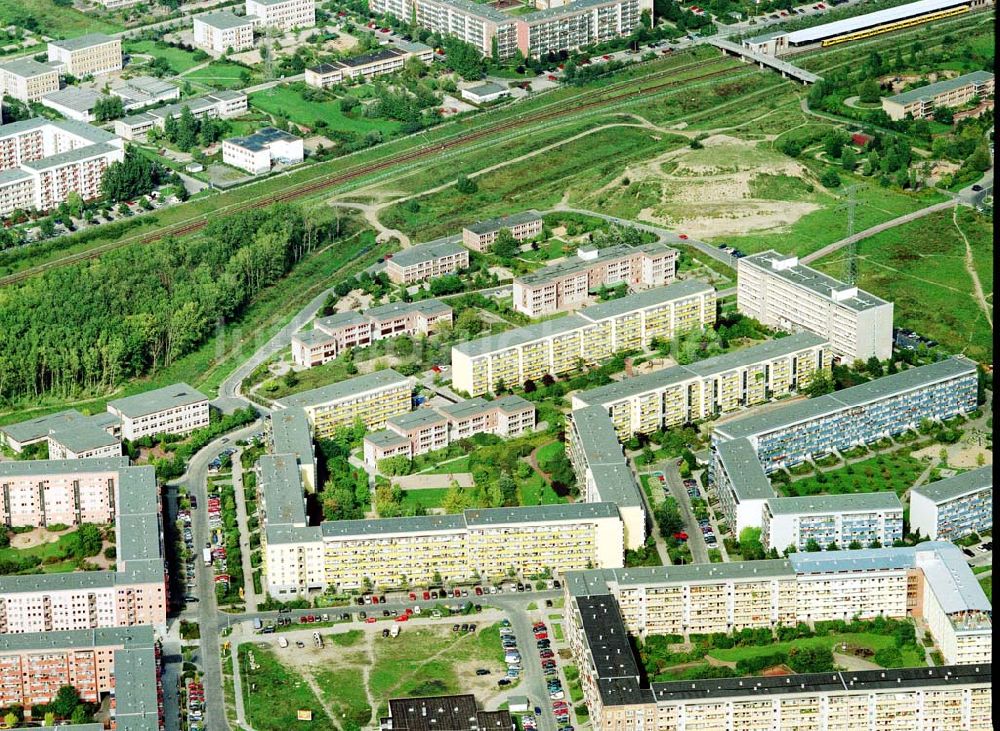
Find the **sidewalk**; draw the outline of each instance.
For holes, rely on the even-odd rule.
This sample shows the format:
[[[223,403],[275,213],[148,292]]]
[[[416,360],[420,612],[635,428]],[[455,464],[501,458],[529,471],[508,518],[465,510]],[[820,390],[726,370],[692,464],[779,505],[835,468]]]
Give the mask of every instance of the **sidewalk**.
[[[232,477],[236,503],[237,519],[240,530],[241,561],[244,578],[244,597],[246,605],[246,611],[251,612],[256,611],[257,605],[253,582],[253,571],[250,558],[251,549],[249,538],[248,517],[242,478],[242,465],[241,460],[242,450],[238,449],[233,455],[233,468]]]

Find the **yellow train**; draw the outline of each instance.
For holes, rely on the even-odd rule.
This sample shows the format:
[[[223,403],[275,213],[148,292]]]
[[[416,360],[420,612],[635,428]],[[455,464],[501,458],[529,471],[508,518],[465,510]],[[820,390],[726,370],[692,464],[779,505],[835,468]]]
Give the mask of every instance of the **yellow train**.
[[[931,21],[957,16],[969,12],[970,5],[961,5],[949,9],[910,18],[864,30],[857,31],[827,39],[822,41],[822,47],[827,47],[836,44],[864,39],[878,35],[908,28]]]

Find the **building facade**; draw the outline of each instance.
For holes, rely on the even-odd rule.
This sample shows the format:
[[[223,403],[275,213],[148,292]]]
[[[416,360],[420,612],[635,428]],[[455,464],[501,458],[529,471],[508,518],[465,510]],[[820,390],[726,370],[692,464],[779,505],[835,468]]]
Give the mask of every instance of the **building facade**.
[[[462,241],[468,248],[482,253],[490,248],[502,230],[508,230],[517,241],[523,241],[533,238],[541,233],[543,225],[543,220],[540,214],[535,211],[527,211],[522,213],[481,221],[464,228],[462,232]]]
[[[888,546],[903,538],[903,506],[896,494],[891,492],[844,495],[798,497],[777,497],[767,500],[763,509],[761,541],[765,549],[774,549],[780,552],[793,546],[798,552],[818,548],[825,549],[832,545],[842,548],[861,548],[875,545]]]
[[[224,163],[251,173],[255,175],[269,172],[274,164],[291,165],[301,163],[304,159],[304,146],[301,138],[273,127],[264,127],[252,135],[224,140],[222,147]]]
[[[90,75],[99,75],[119,71],[123,68],[122,49],[121,39],[99,33],[93,33],[66,40],[48,41],[48,61],[63,64],[64,72],[79,78]]]
[[[31,58],[13,59],[0,65],[0,96],[7,95],[26,103],[38,101],[46,94],[57,91],[60,89],[58,64],[41,63]]]
[[[458,243],[457,236],[410,247],[400,252],[396,252],[386,259],[385,270],[389,280],[395,284],[412,284],[465,270],[469,265],[469,251]]]
[[[238,16],[227,10],[198,15],[193,18],[193,40],[195,45],[204,50],[217,55],[233,52],[237,53],[254,47],[254,25],[256,18],[251,16]]]
[[[602,249],[579,249],[575,258],[514,278],[513,287],[513,308],[532,318],[574,308],[586,303],[591,293],[603,287],[612,287],[624,282],[633,291],[670,284],[676,279],[677,250],[661,244],[649,244],[635,247],[621,245]]]
[[[874,356],[880,360],[887,360],[892,355],[892,334],[893,304],[799,263],[798,258],[782,255],[772,250],[740,258],[738,262],[737,305],[740,312],[770,327],[793,332],[805,330],[829,339],[833,354],[849,363],[859,359],[865,361]]]
[[[246,0],[245,14],[259,19],[259,25],[266,28],[270,27],[283,31],[312,27],[316,25],[315,0]]]
[[[925,119],[933,116],[934,109],[943,107],[954,108],[970,103],[975,99],[985,100],[994,94],[994,74],[980,70],[951,79],[944,80],[902,93],[894,96],[881,98],[882,109],[893,120],[900,121],[909,116],[915,119]]]
[[[178,383],[163,388],[120,399],[108,401],[107,411],[121,420],[121,431],[123,438],[131,440],[159,434],[186,434],[209,425],[210,412],[208,398],[186,383]]]
[[[930,540],[944,540],[953,541],[975,533],[982,533],[992,528],[992,466],[987,466],[950,478],[914,487],[910,491],[910,522],[911,530]]]
[[[433,49],[421,43],[400,43],[395,48],[384,48],[375,52],[332,62],[323,63],[305,70],[305,83],[318,88],[327,88],[341,83],[345,80],[357,78],[369,78],[394,73],[403,69],[409,58],[416,58],[424,63],[431,63],[434,55]]]
[[[243,115],[248,109],[247,97],[243,92],[234,90],[219,90],[201,97],[187,99],[182,102],[153,109],[116,120],[114,124],[115,134],[124,139],[131,140],[143,138],[147,132],[155,127],[163,131],[167,119],[180,116],[186,107],[196,119],[213,118],[227,119]]]
[[[668,340],[682,333],[711,326],[716,319],[716,294],[712,286],[693,280],[686,280],[665,287],[647,290],[609,302],[589,306],[576,313],[461,344],[452,347],[452,387],[473,396],[493,391],[498,384],[513,385],[540,379],[546,375],[559,376],[574,370],[582,363],[599,363],[622,351],[646,349],[654,339]]]

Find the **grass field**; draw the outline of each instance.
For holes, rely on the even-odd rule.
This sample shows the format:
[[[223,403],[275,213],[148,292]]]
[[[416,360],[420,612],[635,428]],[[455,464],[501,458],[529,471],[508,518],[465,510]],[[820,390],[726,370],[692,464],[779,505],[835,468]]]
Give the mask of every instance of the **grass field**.
[[[823,478],[813,475],[793,482],[789,484],[779,483],[778,488],[784,496],[804,496],[824,494],[843,494],[893,491],[900,495],[910,488],[927,466],[924,462],[907,454],[903,450],[863,460],[855,464],[822,471]]]
[[[22,19],[31,18],[36,21],[38,31],[42,34],[58,38],[73,37],[93,32],[101,32],[110,33],[122,30],[124,26],[113,20],[105,18],[99,13],[84,13],[72,7],[59,6],[52,0],[0,0],[0,16],[3,20],[3,24],[16,23]],[[40,50],[45,50],[43,45]]]
[[[158,45],[155,41],[149,40],[142,41],[130,41],[124,44],[123,50],[127,53],[136,53],[147,54],[155,57],[164,58],[169,64],[174,73],[178,74],[196,66],[201,62],[195,59],[195,53],[167,44]]]
[[[314,692],[301,676],[281,663],[270,650],[251,644],[241,644],[238,650],[242,682],[255,685],[253,692],[244,692],[244,703],[250,725],[259,731],[284,731],[292,727],[304,731],[328,731],[334,726]],[[312,711],[312,721],[296,720],[299,709]],[[252,653],[258,669],[251,671],[248,653]]]
[[[565,445],[563,442],[553,441],[538,448],[535,454],[537,462],[541,465],[558,457],[565,454]]]
[[[33,570],[48,573],[61,573],[75,570],[77,563],[74,558],[46,564],[45,561],[66,555],[77,546],[76,530],[61,533],[56,541],[45,543],[28,548],[15,548],[9,547],[0,549],[0,560],[11,560],[33,558],[39,559],[44,563]]]
[[[211,88],[227,89],[238,88],[242,86],[241,76],[246,69],[238,64],[222,61],[216,61],[203,68],[185,75],[182,79]]]
[[[550,485],[538,473],[534,473],[525,480],[518,480],[519,495],[521,505],[526,506],[544,504],[555,504],[567,502],[566,498],[561,497],[555,493]]]
[[[421,507],[426,509],[439,508],[449,490],[448,486],[441,488],[429,488],[405,490],[402,502],[403,509]]]
[[[988,599],[992,602],[991,590],[992,586],[992,576],[982,578],[978,580],[982,588]]]
[[[840,651],[838,646],[844,643],[851,647],[862,648],[875,651],[896,646],[893,636],[868,633],[850,633],[799,639],[788,642],[777,642],[757,647],[736,647],[728,649],[712,649],[708,655],[718,660],[725,662],[737,662],[759,656],[786,653],[794,647],[826,647],[835,651]],[[922,655],[915,651],[907,649],[902,652],[902,661],[899,667],[915,667],[923,665],[925,661]]]
[[[348,117],[341,112],[336,102],[314,102],[305,100],[295,89],[285,86],[279,86],[250,94],[249,101],[251,105],[271,114],[283,114],[293,122],[312,128],[318,120],[325,121],[330,129],[364,133],[374,130],[387,134],[396,133],[402,127],[399,122],[381,119],[370,119],[357,115]]]
[[[962,352],[979,362],[993,362],[992,329],[974,296],[972,279],[965,266],[966,248],[962,233],[968,238],[974,265],[990,309],[993,303],[993,256],[991,219],[966,208],[958,208],[958,221],[961,231],[954,224],[951,211],[933,214],[878,234],[859,243],[858,284],[863,288],[894,303],[894,324],[911,328],[926,337],[936,340],[951,352]],[[817,262],[818,269],[838,275],[843,269],[843,254],[838,252]]]
[[[421,470],[419,474],[446,474],[466,472],[469,470],[469,455],[454,458],[425,470]]]

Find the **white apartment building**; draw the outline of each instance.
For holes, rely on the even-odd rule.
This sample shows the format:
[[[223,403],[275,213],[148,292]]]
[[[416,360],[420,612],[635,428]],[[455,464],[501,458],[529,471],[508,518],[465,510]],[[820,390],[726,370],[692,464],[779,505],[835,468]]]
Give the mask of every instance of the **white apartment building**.
[[[798,257],[783,255],[772,250],[740,258],[738,264],[737,305],[740,312],[770,327],[791,331],[807,330],[828,339],[834,355],[850,363],[857,359],[866,360],[873,356],[882,361],[892,356],[892,337],[893,304],[799,263]]]
[[[44,95],[59,90],[59,64],[41,63],[31,58],[20,58],[11,60],[0,64],[0,96],[7,95],[26,103],[37,101]]]
[[[825,551],[832,543],[841,549],[873,546],[890,546],[903,537],[903,506],[894,491],[843,495],[828,495],[801,497],[777,497],[769,499],[764,503],[761,540],[764,547],[782,552],[792,546],[798,551],[807,551],[812,543]]]
[[[186,383],[178,383],[173,385],[108,402],[107,411],[121,420],[121,434],[124,439],[135,440],[141,437],[167,433],[174,434],[186,434],[209,425],[209,403],[207,397]]]
[[[92,33],[70,39],[48,42],[48,61],[64,64],[64,72],[79,78],[89,75],[97,75],[120,71],[123,67],[121,39],[99,33]]]
[[[104,170],[113,162],[122,160],[124,156],[121,140],[114,135],[90,125],[70,120],[51,121],[40,117],[0,126],[0,215],[7,215],[14,210],[33,208],[43,211],[56,207],[74,190],[86,200],[100,197],[100,183]]]
[[[227,10],[196,15],[193,19],[193,44],[214,55],[220,55],[230,52],[236,53],[253,48],[254,42],[254,27],[257,20],[256,16],[238,16]]]
[[[488,250],[496,240],[501,230],[508,230],[516,241],[525,241],[538,235],[542,232],[543,224],[543,217],[536,211],[531,210],[515,214],[481,221],[463,228],[462,235],[463,244],[475,251],[484,252]]]
[[[129,116],[115,121],[114,126],[116,135],[127,140],[141,139],[152,128],[164,129],[167,118],[179,117],[184,108],[188,108],[195,118],[214,118],[227,119],[244,114],[248,108],[247,96],[242,91],[228,90],[219,90],[201,97],[188,99],[181,102]]]
[[[48,458],[54,460],[84,459],[121,456],[121,442],[114,433],[89,420],[82,423],[68,426],[50,431],[48,438]]]
[[[527,380],[538,380],[546,375],[559,376],[574,370],[582,363],[598,363],[621,351],[646,349],[654,339],[668,340],[681,333],[706,328],[716,321],[716,292],[710,285],[694,280],[685,280],[665,287],[650,289],[604,303],[589,306],[576,313],[453,346],[451,353],[453,388],[473,396],[493,391],[499,383],[510,386],[523,384]]]
[[[385,271],[391,282],[398,284],[411,284],[458,272],[469,267],[469,251],[458,243],[459,236],[437,240],[411,247],[386,256]]]
[[[111,94],[122,99],[124,109],[129,111],[162,102],[179,100],[180,96],[180,88],[176,84],[152,77],[146,76],[139,76],[124,80],[110,89]]]
[[[272,27],[282,31],[289,31],[295,29],[312,27],[316,25],[315,12],[315,0],[246,0],[246,15],[259,17],[259,25],[265,28]]]
[[[256,175],[269,172],[274,164],[292,165],[303,162],[304,156],[303,139],[272,127],[264,127],[252,135],[224,140],[222,148],[223,154],[223,162]]]
[[[325,88],[342,83],[345,79],[368,78],[394,73],[401,70],[412,56],[425,63],[431,63],[434,54],[433,49],[423,44],[399,42],[395,48],[384,48],[374,52],[329,63],[323,63],[305,70],[305,83],[320,88]]]
[[[602,287],[613,287],[623,282],[633,291],[670,284],[676,279],[677,250],[661,244],[649,244],[636,247],[621,245],[603,249],[579,248],[575,257],[514,278],[513,287],[513,308],[531,317],[538,317],[580,306],[589,300],[591,293]]]
[[[955,540],[974,533],[981,533],[992,528],[992,466],[985,466],[950,478],[926,484],[910,489],[910,524],[912,532],[919,531],[920,535],[930,540]]]

